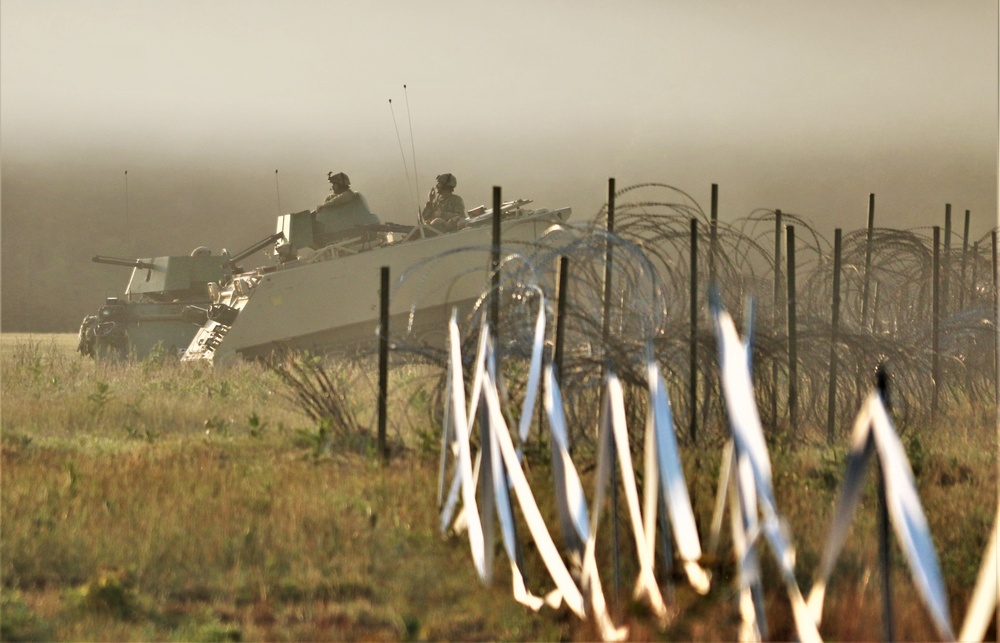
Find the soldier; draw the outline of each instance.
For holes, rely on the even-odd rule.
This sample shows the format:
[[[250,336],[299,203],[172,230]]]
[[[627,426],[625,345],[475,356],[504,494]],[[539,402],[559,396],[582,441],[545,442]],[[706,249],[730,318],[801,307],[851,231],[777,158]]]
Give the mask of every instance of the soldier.
[[[424,222],[441,231],[447,231],[456,230],[462,226],[467,215],[463,199],[453,191],[457,185],[457,180],[453,174],[446,173],[436,177],[437,184],[429,193],[427,202],[421,212],[421,217]]]
[[[380,224],[380,219],[372,213],[365,198],[360,193],[350,189],[350,180],[346,174],[342,172],[336,173],[328,172],[328,179],[331,184],[332,193],[315,211],[315,220],[320,224],[322,232],[331,233],[336,233],[351,227],[362,225]]]
[[[365,210],[369,209],[366,201],[360,193],[350,189],[350,178],[343,172],[336,173],[328,172],[328,179],[331,184],[331,189],[333,193],[326,198],[323,204],[317,207],[317,212],[326,209],[344,206],[357,200],[361,202]]]

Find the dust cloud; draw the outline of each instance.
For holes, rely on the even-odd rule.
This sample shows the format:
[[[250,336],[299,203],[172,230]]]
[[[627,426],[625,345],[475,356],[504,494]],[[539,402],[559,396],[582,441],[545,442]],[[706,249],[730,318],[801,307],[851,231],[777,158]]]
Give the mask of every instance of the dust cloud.
[[[345,171],[384,222],[412,223],[436,173],[454,172],[467,207],[491,203],[493,185],[501,186],[504,198],[531,198],[538,207],[573,207],[575,223],[590,221],[606,201],[608,177],[615,177],[618,188],[645,182],[667,183],[688,193],[707,211],[712,182],[720,186],[720,220],[732,222],[759,208],[780,209],[803,217],[828,237],[836,226],[850,231],[865,226],[869,193],[876,194],[876,224],[882,227],[909,228],[943,225],[945,204],[951,203],[956,228],[965,209],[970,210],[974,240],[997,225],[997,158],[980,150],[939,147],[901,147],[892,153],[857,155],[820,149],[780,152],[706,139],[703,144],[662,139],[625,140],[607,133],[537,135],[516,141],[485,137],[437,141],[425,156],[391,134],[379,146],[357,140],[328,152],[305,144],[303,158],[282,158],[250,150],[203,151],[191,158],[172,150],[145,158],[123,150],[82,149],[5,154],[2,175],[2,229],[0,259],[3,331],[73,332],[84,315],[93,314],[107,296],[123,295],[130,269],[91,263],[94,254],[133,258],[186,254],[198,246],[237,252],[274,232],[277,214],[313,208],[327,195],[326,171]],[[420,182],[414,181],[414,159]]]
[[[411,223],[436,174],[453,172],[467,207],[491,203],[493,186],[501,186],[505,198],[531,198],[538,207],[573,207],[575,222],[589,221],[606,200],[608,177],[621,188],[644,182],[666,183],[687,192],[707,210],[712,183],[720,185],[720,219],[732,222],[756,209],[779,209],[811,220],[822,234],[864,227],[869,193],[876,194],[876,224],[896,228],[942,225],[946,202],[958,216],[971,211],[973,238],[997,225],[998,75],[997,5],[994,1],[814,4],[782,0],[745,4],[723,2],[541,3],[519,0],[491,6],[445,0],[398,4],[391,12],[361,3],[191,2],[143,3],[4,0],[0,7],[0,327],[5,331],[71,331],[107,297],[124,293],[128,269],[90,263],[94,254],[134,258],[186,254],[198,246],[238,251],[273,233],[277,214],[313,208],[328,194],[327,171],[344,171],[385,222]]]

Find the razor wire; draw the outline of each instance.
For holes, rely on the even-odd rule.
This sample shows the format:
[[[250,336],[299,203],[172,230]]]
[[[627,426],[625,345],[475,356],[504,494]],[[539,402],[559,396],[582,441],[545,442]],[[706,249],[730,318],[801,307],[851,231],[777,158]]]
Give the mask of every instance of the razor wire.
[[[760,209],[730,223],[713,222],[691,196],[666,184],[646,183],[617,191],[615,235],[605,232],[606,206],[589,222],[559,225],[532,244],[505,244],[498,290],[493,293],[485,260],[489,247],[451,251],[468,254],[467,273],[451,275],[455,281],[477,272],[482,286],[480,297],[463,313],[462,329],[477,329],[490,297],[499,297],[498,353],[503,356],[501,368],[525,369],[537,300],[544,298],[548,314],[554,314],[559,257],[569,257],[562,377],[570,424],[585,427],[597,412],[600,367],[611,364],[623,382],[626,397],[647,383],[639,358],[650,340],[681,424],[691,423],[689,388],[691,347],[696,344],[697,426],[706,439],[719,439],[725,426],[713,356],[715,339],[709,326],[708,291],[714,287],[731,306],[735,320],[744,318],[743,302],[753,298],[758,306],[756,339],[752,347],[755,388],[764,422],[775,427],[790,421],[786,397],[790,375],[784,227],[777,242],[783,259],[775,266],[776,211]],[[994,404],[994,347],[996,326],[988,235],[951,254],[949,262],[939,257],[939,284],[949,279],[947,292],[939,289],[939,381],[933,378],[933,239],[926,229],[900,230],[873,228],[870,267],[866,272],[867,230],[846,231],[842,241],[839,332],[835,348],[839,364],[836,394],[836,424],[844,427],[864,397],[876,365],[885,363],[895,382],[897,416],[903,427],[928,418],[935,385],[940,401]],[[802,215],[781,212],[782,226],[795,225],[798,424],[805,437],[821,437],[827,419],[830,348],[833,336],[833,247]],[[401,277],[393,296],[408,299],[415,316],[423,292],[443,286],[426,276],[441,256],[424,260]],[[398,331],[393,345],[444,367],[444,352],[427,347],[427,335]],[[697,331],[691,335],[691,220],[697,221]],[[612,301],[604,302],[604,266],[609,246],[613,254]],[[577,434],[585,446],[594,444],[593,430],[583,429]],[[511,396],[523,396],[523,388],[511,378]],[[606,304],[610,310],[606,340],[602,313]],[[463,342],[475,343],[474,330],[467,330]],[[546,337],[546,349],[551,354],[554,337]],[[869,284],[867,307],[864,300],[866,278]],[[440,335],[440,325],[428,333]]]
[[[708,593],[709,577],[700,565],[701,549],[677,449],[669,403],[650,344],[645,352],[649,401],[645,427],[641,506],[621,382],[612,369],[603,377],[597,446],[597,467],[589,511],[584,488],[568,447],[563,400],[550,363],[546,368],[544,405],[552,435],[551,459],[557,509],[567,551],[560,552],[538,507],[515,440],[522,446],[530,436],[523,426],[514,431],[501,407],[507,404],[485,318],[482,323],[473,364],[464,361],[456,313],[449,323],[448,416],[442,431],[443,466],[449,452],[453,461],[451,493],[441,515],[441,531],[467,535],[478,576],[488,585],[492,578],[492,544],[497,522],[511,569],[512,593],[517,601],[536,611],[547,605],[555,609],[564,602],[579,618],[593,618],[603,640],[622,640],[628,631],[613,624],[607,610],[596,561],[597,533],[608,486],[621,484],[638,560],[633,598],[647,604],[663,629],[670,620],[653,568],[658,494],[666,500],[678,553],[692,586],[701,594]],[[740,340],[732,318],[715,295],[712,304],[713,329],[718,339],[718,369],[730,434],[724,449],[709,551],[714,555],[728,495],[738,574],[741,640],[760,640],[768,636],[758,545],[768,543],[790,602],[798,640],[818,642],[825,591],[860,498],[863,477],[873,456],[879,460],[888,511],[909,569],[939,637],[953,639],[946,593],[931,535],[902,444],[878,394],[869,391],[854,422],[840,496],[808,601],[799,589],[793,533],[777,507],[767,446],[753,391],[751,340]],[[524,582],[513,509],[515,499],[554,588],[543,597],[534,595]],[[965,627],[978,632],[996,595],[978,587]],[[544,304],[539,305],[533,347],[542,346],[545,329]],[[482,437],[473,463],[472,428],[478,423]],[[460,488],[462,507],[455,515]],[[529,386],[538,388],[537,376]]]

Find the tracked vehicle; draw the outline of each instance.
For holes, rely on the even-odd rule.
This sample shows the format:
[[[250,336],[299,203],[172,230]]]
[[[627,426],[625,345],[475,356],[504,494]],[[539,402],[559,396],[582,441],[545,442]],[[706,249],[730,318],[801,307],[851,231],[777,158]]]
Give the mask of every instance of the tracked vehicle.
[[[232,257],[226,251],[214,256],[206,247],[199,247],[189,255],[134,259],[100,256],[91,258],[96,263],[132,268],[131,277],[123,295],[107,298],[96,314],[85,316],[79,330],[78,351],[85,355],[108,359],[144,359],[156,351],[177,355],[184,353],[198,329],[201,321],[196,315],[193,319],[189,308],[208,310],[212,302],[209,285],[227,281],[239,270],[238,262],[274,242],[277,237],[273,236]]]
[[[200,313],[198,304],[189,304],[188,319],[201,314],[202,321],[181,360],[227,364],[236,359],[264,359],[291,349],[322,353],[351,350],[376,344],[380,311],[379,300],[381,267],[388,266],[393,277],[409,276],[390,301],[390,323],[411,341],[443,346],[446,320],[454,306],[467,311],[488,288],[489,280],[492,211],[481,207],[471,211],[458,230],[441,232],[425,225],[376,224],[352,226],[329,233],[318,233],[314,213],[304,212],[279,216],[272,264],[233,274],[220,282],[209,284],[210,304]],[[551,226],[568,220],[571,209],[529,209],[530,200],[504,202],[501,207],[502,244],[505,252],[540,238]]]

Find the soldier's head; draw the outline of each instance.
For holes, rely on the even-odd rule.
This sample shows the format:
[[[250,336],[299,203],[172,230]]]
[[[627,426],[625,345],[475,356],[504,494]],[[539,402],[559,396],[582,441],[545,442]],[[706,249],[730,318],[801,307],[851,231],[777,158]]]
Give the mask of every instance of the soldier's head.
[[[452,192],[457,185],[457,180],[453,174],[446,173],[437,176],[436,179],[437,183],[436,188],[439,192]]]
[[[331,188],[335,194],[339,194],[347,190],[350,185],[350,181],[347,175],[342,172],[335,174],[331,172],[328,172],[328,179],[331,184]]]

